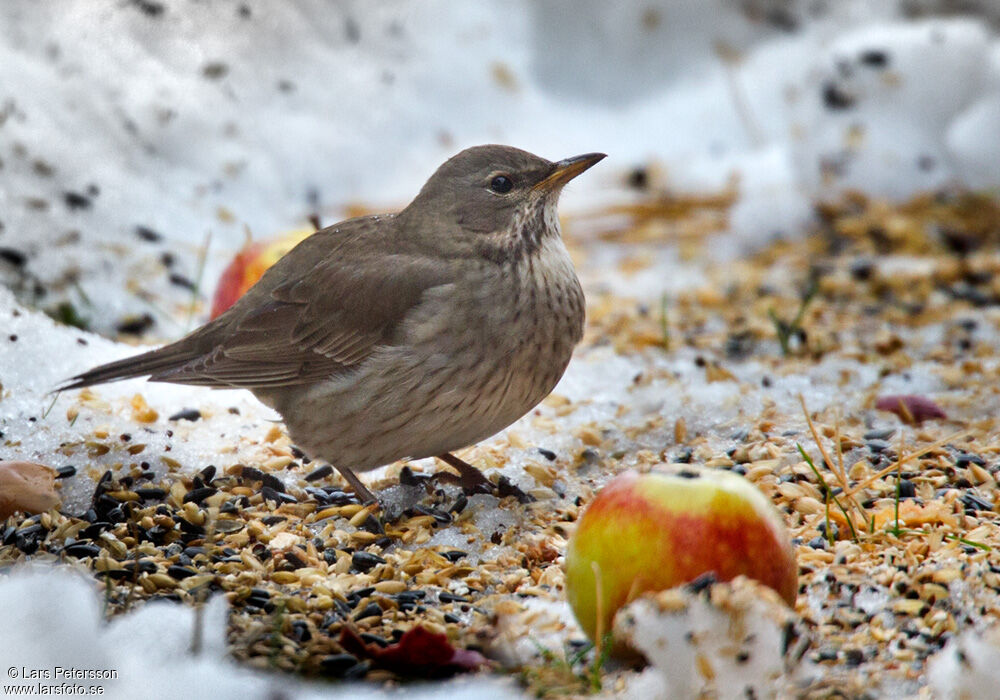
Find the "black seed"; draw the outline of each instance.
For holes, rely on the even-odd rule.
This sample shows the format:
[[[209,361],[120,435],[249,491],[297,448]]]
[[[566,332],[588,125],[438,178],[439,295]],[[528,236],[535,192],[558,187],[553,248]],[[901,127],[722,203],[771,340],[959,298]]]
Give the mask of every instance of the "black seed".
[[[193,502],[199,504],[203,502],[207,498],[218,492],[218,489],[211,487],[203,487],[194,489],[185,494],[183,501],[184,503]]]
[[[272,501],[277,504],[286,503],[296,503],[297,499],[290,495],[276,491],[270,487],[264,485],[260,492],[263,497],[266,501]]]
[[[455,615],[447,612],[444,616],[444,622],[449,623],[455,624],[460,622],[460,618]]]
[[[957,457],[955,463],[956,467],[963,468],[967,467],[970,464],[975,464],[979,466],[986,466],[986,460],[978,455],[962,452]]]
[[[40,542],[44,537],[45,529],[39,524],[35,524],[18,530],[14,538],[14,543],[16,547],[26,554],[32,554],[38,549]]]
[[[647,169],[644,167],[636,167],[628,173],[626,180],[627,186],[634,189],[643,190],[647,189],[649,185],[649,177]]]
[[[116,331],[121,334],[134,335],[140,335],[154,325],[155,321],[151,315],[147,313],[138,315],[127,316],[121,319],[116,325]]]
[[[167,493],[165,489],[154,487],[144,488],[135,489],[135,493],[143,500],[162,500],[166,497]]]
[[[468,598],[447,592],[441,592],[438,597],[441,603],[452,603],[456,602],[463,603],[467,603],[471,601]]]
[[[844,650],[843,651],[845,663],[850,667],[854,667],[860,665],[864,659],[864,654],[862,650],[853,648]]]
[[[167,419],[170,421],[177,421],[181,420],[196,421],[202,418],[202,415],[198,409],[188,408],[180,411],[172,415]]]
[[[872,454],[879,454],[887,450],[892,446],[885,440],[874,439],[866,442],[866,445]]]
[[[196,284],[186,276],[175,272],[169,274],[168,279],[171,284],[193,291],[197,290]]]
[[[383,612],[380,606],[377,603],[373,602],[367,605],[353,617],[354,621],[357,621],[362,619],[376,616],[381,617]]]
[[[297,642],[306,642],[312,639],[312,635],[307,624],[304,620],[293,620],[291,623],[291,629],[288,636],[293,640]]]
[[[332,475],[333,471],[333,467],[329,464],[325,464],[311,471],[305,476],[305,480],[310,482],[322,479]]]
[[[965,492],[960,499],[967,508],[976,511],[993,511],[993,504],[972,492]]]
[[[540,454],[545,458],[550,461],[555,461],[557,457],[556,453],[548,449],[539,447],[537,449]]]
[[[454,563],[458,561],[467,556],[467,553],[461,550],[450,550],[452,551],[443,552],[442,555],[451,562]]]
[[[263,481],[264,477],[264,473],[258,469],[254,468],[255,467],[243,466],[240,472],[241,478],[252,481]]]
[[[93,544],[86,542],[77,542],[68,545],[62,550],[66,555],[78,558],[97,557],[101,553],[101,548]]]
[[[263,473],[261,478],[262,484],[265,488],[269,488],[279,493],[285,493],[286,490],[283,482],[278,478],[272,474],[267,473]]]
[[[676,475],[682,478],[689,479],[696,479],[701,476],[697,472],[686,470],[682,470],[677,472],[676,471]]]
[[[162,239],[162,235],[156,231],[148,227],[141,225],[137,225],[134,230],[136,234],[139,238],[148,242],[160,242]]]
[[[906,478],[899,481],[898,490],[900,498],[912,498],[916,496],[916,488],[914,483]]]
[[[243,600],[244,605],[262,609],[266,609],[270,605],[274,605],[266,598],[261,598],[252,595]]]
[[[359,529],[375,534],[384,534],[384,528],[381,522],[374,515],[370,515],[360,524]]]
[[[113,476],[111,471],[107,469],[101,476],[95,485],[94,493],[92,499],[92,503],[95,503],[100,496],[107,490],[112,490],[111,483]]]
[[[157,564],[150,559],[145,558],[138,561],[128,561],[123,564],[123,568],[131,575],[138,571],[138,573],[155,573],[157,570]]]
[[[416,504],[411,510],[422,515],[429,515],[433,517],[438,524],[450,524],[453,520],[450,514],[435,508],[420,504]]]
[[[72,210],[83,209],[89,209],[92,204],[91,200],[85,195],[72,191],[66,191],[63,195],[64,201],[68,208]]]
[[[278,515],[272,515],[261,519],[261,522],[269,527],[284,521],[288,519],[284,516]]]
[[[149,17],[158,17],[164,13],[164,5],[160,2],[153,0],[131,0],[131,4]]]
[[[346,505],[354,503],[359,503],[359,501],[353,493],[347,493],[335,487],[327,487],[323,489],[326,493],[329,500],[332,505]]]
[[[229,71],[229,67],[224,63],[220,61],[213,61],[204,65],[202,69],[202,74],[207,78],[214,80],[223,78]]]
[[[867,281],[872,277],[875,267],[872,261],[865,259],[861,259],[853,262],[850,266],[850,273],[853,278],[858,281]]]
[[[885,68],[889,62],[888,54],[884,50],[870,49],[861,52],[859,56],[859,61],[863,64],[876,68]]]
[[[329,497],[325,490],[316,487],[306,486],[303,490],[315,500],[320,505],[329,505],[331,502]]]
[[[111,527],[113,523],[103,520],[99,520],[94,522],[80,533],[79,537],[86,539],[94,539],[98,538],[100,534]]]
[[[460,494],[453,505],[449,508],[449,512],[457,514],[462,512],[468,504],[468,497],[464,494]]]
[[[324,657],[320,662],[320,669],[325,674],[337,677],[341,677],[355,666],[359,665],[357,659],[349,654],[343,653]]]
[[[110,579],[118,580],[122,580],[133,577],[132,573],[124,569],[117,569],[101,572],[96,572],[95,576],[99,578],[103,576]]]
[[[827,545],[827,540],[820,536],[816,536],[808,542],[808,546],[815,549],[825,549]]]
[[[833,82],[826,82],[823,87],[823,100],[825,105],[832,110],[845,110],[854,106],[856,99]]]
[[[57,478],[69,478],[75,476],[77,472],[77,468],[72,465],[67,465],[57,469]]]
[[[192,535],[203,535],[205,531],[203,526],[194,524],[184,518],[180,518],[178,522],[181,532]]]
[[[718,580],[715,573],[711,571],[700,575],[685,586],[691,593],[699,593],[706,590],[717,582]]]
[[[377,565],[386,563],[386,560],[379,556],[368,552],[361,551],[355,552],[352,556],[352,568],[361,573],[365,573],[369,571]]]
[[[27,261],[27,256],[19,250],[12,248],[4,247],[0,247],[0,258],[10,264],[16,267],[23,267]]]
[[[284,559],[292,566],[293,570],[296,569],[303,568],[308,564],[292,550],[284,551]]]
[[[367,643],[376,645],[383,648],[389,646],[390,642],[383,637],[370,633],[363,633],[359,635],[361,639]]]

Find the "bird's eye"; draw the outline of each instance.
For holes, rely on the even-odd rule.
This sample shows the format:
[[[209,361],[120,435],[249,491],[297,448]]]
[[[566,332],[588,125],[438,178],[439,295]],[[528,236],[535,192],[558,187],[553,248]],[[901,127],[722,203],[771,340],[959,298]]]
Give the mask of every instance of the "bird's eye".
[[[505,194],[509,192],[513,189],[514,184],[511,178],[505,175],[497,175],[491,180],[489,188],[492,191],[499,194]]]

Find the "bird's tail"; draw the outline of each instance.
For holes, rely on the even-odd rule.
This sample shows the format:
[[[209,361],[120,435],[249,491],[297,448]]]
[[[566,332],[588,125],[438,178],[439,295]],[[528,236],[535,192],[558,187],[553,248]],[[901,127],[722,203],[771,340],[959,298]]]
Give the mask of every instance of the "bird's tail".
[[[179,348],[174,344],[99,366],[68,379],[65,383],[56,388],[56,392],[81,388],[102,383],[156,374],[166,370],[177,368],[192,359],[192,353]]]

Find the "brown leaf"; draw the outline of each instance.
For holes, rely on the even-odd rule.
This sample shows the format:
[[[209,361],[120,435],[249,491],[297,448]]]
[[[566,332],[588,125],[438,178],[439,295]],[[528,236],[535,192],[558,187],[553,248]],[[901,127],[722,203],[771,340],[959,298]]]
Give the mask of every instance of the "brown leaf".
[[[939,418],[943,419],[947,417],[944,411],[933,401],[925,397],[914,395],[888,395],[877,399],[875,405],[877,409],[892,412],[898,416],[905,422],[909,424],[918,424],[925,420]]]
[[[472,671],[488,663],[479,652],[453,647],[445,635],[431,632],[420,626],[407,630],[397,643],[382,648],[374,644],[366,644],[353,629],[346,627],[342,629],[339,642],[344,649],[359,658],[370,658],[374,666],[405,676],[442,677],[465,671]]]

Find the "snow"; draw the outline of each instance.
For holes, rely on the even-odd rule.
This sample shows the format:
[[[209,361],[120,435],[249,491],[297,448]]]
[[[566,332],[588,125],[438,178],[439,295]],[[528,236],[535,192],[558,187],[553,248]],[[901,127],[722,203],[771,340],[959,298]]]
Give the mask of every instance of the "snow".
[[[617,613],[615,619],[616,639],[623,639],[634,649],[641,651],[650,662],[650,667],[639,676],[629,678],[623,697],[631,699],[716,697],[722,699],[791,697],[795,687],[794,680],[815,673],[801,659],[803,627],[773,591],[741,577],[731,583],[715,584],[716,590],[702,594],[683,588],[640,597]]]
[[[18,293],[0,292],[0,427],[8,456],[62,466],[69,462],[61,447],[101,428],[113,436],[134,430],[129,401],[139,393],[159,415],[141,436],[154,453],[169,448],[184,465],[233,464],[261,444],[276,416],[245,392],[220,392],[131,381],[99,387],[92,401],[48,392],[73,373],[137,350],[53,322],[22,304],[48,309],[69,298],[95,330],[108,331],[127,313],[151,313],[155,338],[176,338],[201,319],[203,303],[189,322],[188,308],[203,295],[249,231],[260,238],[298,227],[314,212],[330,224],[356,204],[388,211],[404,205],[438,164],[464,146],[490,141],[511,143],[554,159],[600,149],[611,157],[564,193],[563,213],[593,213],[609,202],[630,201],[624,176],[639,165],[659,174],[654,186],[675,191],[719,191],[735,181],[739,197],[711,261],[685,262],[672,247],[655,251],[650,266],[631,276],[615,272],[621,249],[595,246],[580,269],[590,295],[603,288],[658,308],[661,297],[704,285],[707,265],[723,263],[776,237],[798,236],[814,201],[853,188],[898,199],[937,185],[1000,188],[1000,47],[995,6],[980,2],[978,16],[909,18],[897,2],[760,2],[538,3],[522,0],[494,4],[430,1],[260,3],[163,1],[109,3],[8,0],[0,4],[0,247],[27,254],[24,270],[0,259],[0,280]],[[808,391],[812,411],[843,400],[840,372],[854,372],[857,398],[877,385],[892,393],[932,393],[945,387],[925,366],[880,380],[875,369],[823,360],[803,374],[776,377],[762,390],[764,368],[748,362],[733,369],[738,381],[704,382],[692,349],[661,356],[624,356],[600,346],[576,357],[555,393],[586,404],[561,420],[562,433],[554,436],[527,417],[508,429],[526,444],[564,453],[582,446],[572,432],[581,426],[638,423],[651,414],[662,416],[665,435],[679,419],[718,442],[770,402],[794,415],[799,394]],[[152,605],[104,626],[90,584],[67,574],[15,572],[0,581],[4,626],[0,646],[15,665],[102,664],[122,669],[122,697],[152,697],[149,693],[265,697],[267,682],[219,658],[220,603],[208,606],[205,651],[197,660],[185,655],[191,612]],[[411,697],[446,692],[469,698],[514,692],[507,683],[481,681],[408,691]],[[283,678],[280,691],[290,696],[382,697],[370,688],[315,689]],[[485,497],[469,506],[483,532],[512,522]],[[67,511],[82,509],[92,484],[84,476],[63,485]],[[533,447],[513,451],[502,472],[522,484],[524,463],[541,460]],[[199,251],[210,240],[200,296],[170,280],[171,273],[198,282]],[[98,471],[123,460],[117,448],[87,461]],[[206,418],[195,423],[167,419],[182,408],[198,408]],[[139,239],[140,224],[164,235],[160,242]],[[388,496],[402,507],[411,496],[401,487]],[[432,544],[459,545],[442,529]],[[657,375],[643,386],[632,383],[640,371]],[[166,639],[152,640],[148,629],[172,629]],[[949,3],[921,0],[931,15]],[[638,447],[619,435],[622,452]],[[35,295],[35,278],[50,291]],[[761,8],[751,20],[741,7]]]
[[[959,700],[963,698],[983,698],[995,695],[1000,665],[1000,629],[993,626],[983,631],[969,630],[951,639],[942,650],[933,656],[928,662],[927,677],[935,697],[945,700]]]

